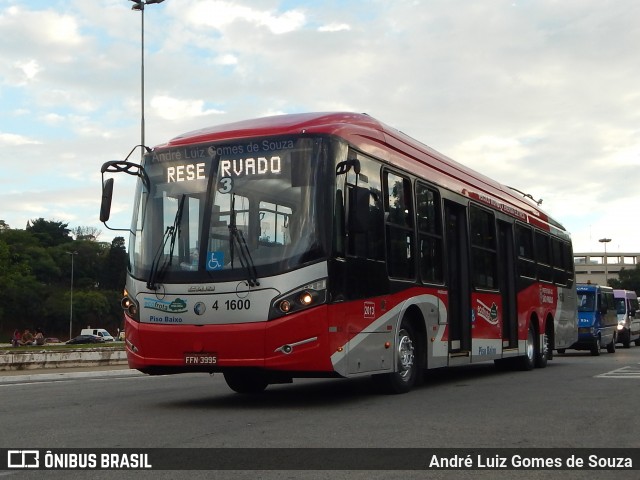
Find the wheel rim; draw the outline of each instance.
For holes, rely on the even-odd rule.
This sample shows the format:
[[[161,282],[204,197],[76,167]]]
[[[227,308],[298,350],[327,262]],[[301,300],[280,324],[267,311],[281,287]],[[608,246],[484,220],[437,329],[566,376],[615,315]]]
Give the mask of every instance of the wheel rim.
[[[398,374],[403,381],[408,381],[411,376],[411,372],[413,368],[415,356],[414,355],[414,346],[411,338],[406,330],[400,330],[399,334],[398,351]]]
[[[534,333],[532,328],[529,328],[528,337],[527,336],[526,354],[529,360],[532,361],[534,360]]]

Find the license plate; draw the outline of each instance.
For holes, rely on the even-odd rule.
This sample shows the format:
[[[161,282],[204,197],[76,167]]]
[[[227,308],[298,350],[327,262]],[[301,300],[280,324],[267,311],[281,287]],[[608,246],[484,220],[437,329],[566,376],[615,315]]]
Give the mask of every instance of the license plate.
[[[210,353],[184,353],[184,361],[185,365],[217,365],[217,355]]]

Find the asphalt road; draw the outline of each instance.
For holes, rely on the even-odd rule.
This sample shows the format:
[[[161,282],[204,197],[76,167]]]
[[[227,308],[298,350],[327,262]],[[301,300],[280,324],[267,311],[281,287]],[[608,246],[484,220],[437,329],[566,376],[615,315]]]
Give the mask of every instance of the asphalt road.
[[[50,372],[43,374],[0,376],[0,448],[235,448],[293,447],[470,448],[505,447],[601,448],[605,447],[640,448],[640,346],[594,357],[585,351],[557,355],[547,368],[528,372],[500,371],[490,364],[430,372],[424,385],[405,395],[392,396],[380,394],[369,378],[350,380],[297,380],[292,384],[271,386],[261,395],[241,396],[228,389],[221,375],[195,374],[151,377],[123,368],[98,371]],[[217,472],[214,478],[427,478],[426,472],[317,471],[311,472]],[[458,471],[454,472],[428,472],[428,478],[551,478],[549,472]],[[639,478],[638,472],[603,471],[593,472],[564,471],[550,473],[565,479],[590,477],[609,478]],[[124,472],[132,478],[212,478],[204,472]],[[122,472],[92,472],[91,478],[123,478]],[[46,472],[47,476],[60,474],[59,478],[87,478],[79,472]],[[20,473],[20,478],[41,478],[42,472]],[[0,473],[0,477],[17,474],[13,471]]]

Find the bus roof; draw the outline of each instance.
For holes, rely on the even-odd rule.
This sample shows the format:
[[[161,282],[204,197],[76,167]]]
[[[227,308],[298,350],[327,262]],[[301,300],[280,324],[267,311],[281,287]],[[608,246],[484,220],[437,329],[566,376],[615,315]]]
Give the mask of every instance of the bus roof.
[[[600,290],[605,291],[609,291],[613,292],[613,288],[605,285],[593,284],[589,283],[587,284],[577,284],[576,286],[576,290],[579,291],[595,291]]]
[[[529,195],[504,185],[476,171],[457,162],[399,131],[365,114],[342,112],[320,112],[279,115],[229,123],[189,132],[176,137],[166,144],[157,147],[173,147],[208,142],[246,139],[251,137],[307,133],[337,135],[355,147],[384,161],[410,171],[415,171],[416,162],[426,167],[429,175],[437,184],[526,222],[531,223],[562,236],[567,236],[563,226],[548,216]]]

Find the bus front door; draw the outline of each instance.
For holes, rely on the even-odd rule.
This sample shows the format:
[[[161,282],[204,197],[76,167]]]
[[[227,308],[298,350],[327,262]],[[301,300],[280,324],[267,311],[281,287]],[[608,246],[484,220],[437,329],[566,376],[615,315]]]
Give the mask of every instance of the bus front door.
[[[467,216],[465,207],[445,200],[445,228],[447,252],[448,303],[449,349],[450,357],[464,356],[469,357],[471,346],[471,299],[468,239]]]

